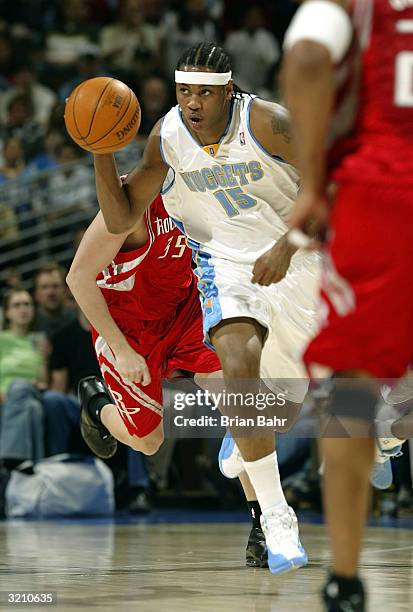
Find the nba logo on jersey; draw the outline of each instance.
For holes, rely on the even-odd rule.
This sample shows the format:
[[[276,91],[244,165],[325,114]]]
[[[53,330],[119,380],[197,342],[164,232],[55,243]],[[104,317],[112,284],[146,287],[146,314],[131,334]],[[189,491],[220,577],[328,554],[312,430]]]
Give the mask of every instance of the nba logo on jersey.
[[[243,146],[245,146],[246,145],[245,136],[244,132],[240,132],[239,135],[240,144]]]

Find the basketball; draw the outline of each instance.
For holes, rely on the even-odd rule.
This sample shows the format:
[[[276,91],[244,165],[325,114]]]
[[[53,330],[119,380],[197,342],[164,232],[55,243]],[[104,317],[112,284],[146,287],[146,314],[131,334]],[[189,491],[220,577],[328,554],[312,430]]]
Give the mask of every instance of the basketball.
[[[72,92],[66,102],[64,118],[67,130],[72,139],[81,147],[90,152],[99,154],[112,153],[124,147],[133,140],[140,126],[141,114],[139,102],[133,91],[125,83],[110,77],[97,77],[85,81],[78,85]]]

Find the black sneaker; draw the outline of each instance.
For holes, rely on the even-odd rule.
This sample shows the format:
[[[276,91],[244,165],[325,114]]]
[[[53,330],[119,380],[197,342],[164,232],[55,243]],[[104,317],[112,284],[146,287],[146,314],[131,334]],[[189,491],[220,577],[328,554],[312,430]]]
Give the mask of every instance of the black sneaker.
[[[82,436],[86,443],[95,455],[103,459],[107,459],[111,457],[116,453],[117,447],[117,441],[104,426],[104,425],[97,420],[95,415],[91,414],[89,408],[91,399],[99,395],[107,399],[108,404],[115,403],[103,381],[94,376],[81,379],[78,385],[78,397],[81,405],[80,420],[80,427]]]
[[[246,566],[260,568],[268,568],[268,553],[265,540],[265,537],[261,528],[253,527],[250,533],[246,550]]]
[[[362,582],[357,578],[352,579],[338,578],[331,576],[322,591],[322,595],[326,612],[365,612],[366,608],[365,594]]]

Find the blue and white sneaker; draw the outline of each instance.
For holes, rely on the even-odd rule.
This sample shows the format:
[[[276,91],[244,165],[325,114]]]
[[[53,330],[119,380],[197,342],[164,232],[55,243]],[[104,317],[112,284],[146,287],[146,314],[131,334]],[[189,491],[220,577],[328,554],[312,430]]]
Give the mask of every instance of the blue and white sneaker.
[[[393,457],[398,457],[402,455],[402,447],[403,441],[397,438],[377,438],[376,445],[375,462],[370,477],[370,483],[377,489],[386,489],[390,487],[393,481],[393,476],[391,463],[390,459]]]
[[[261,524],[266,540],[268,552],[268,565],[272,574],[281,574],[298,568],[308,563],[308,558],[299,538],[298,523],[297,518],[292,508],[283,502],[261,516]]]
[[[223,439],[218,457],[219,467],[222,474],[226,477],[232,479],[237,477],[244,471],[243,460],[239,450],[230,432],[227,432]]]

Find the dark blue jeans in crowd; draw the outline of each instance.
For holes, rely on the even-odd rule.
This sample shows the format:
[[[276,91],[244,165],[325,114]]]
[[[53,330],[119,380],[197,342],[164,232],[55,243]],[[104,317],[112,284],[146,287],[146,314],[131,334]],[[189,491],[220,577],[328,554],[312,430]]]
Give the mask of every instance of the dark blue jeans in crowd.
[[[37,461],[45,457],[45,451],[43,409],[41,394],[31,382],[23,379],[15,379],[8,388],[6,398],[1,408],[0,455],[0,459],[25,460]]]
[[[56,391],[47,391],[43,393],[42,399],[44,410],[46,445],[46,451],[48,456],[69,452],[70,442],[74,432],[80,436],[79,420],[80,418],[80,404],[75,396]]]

